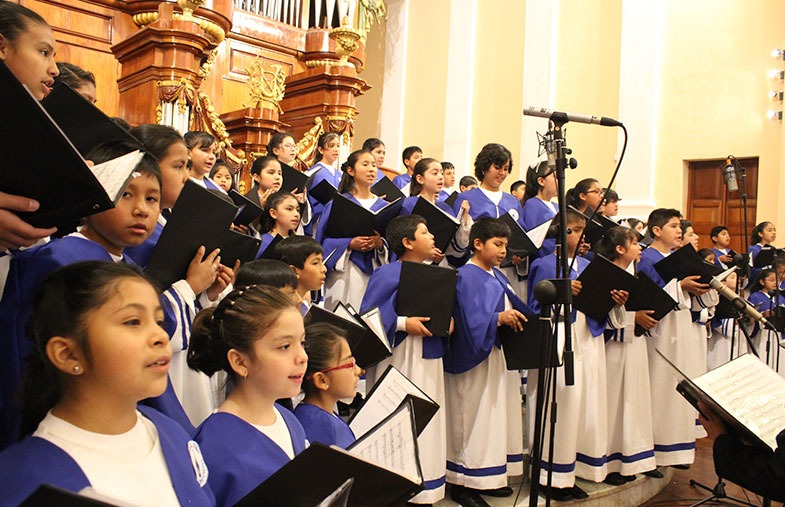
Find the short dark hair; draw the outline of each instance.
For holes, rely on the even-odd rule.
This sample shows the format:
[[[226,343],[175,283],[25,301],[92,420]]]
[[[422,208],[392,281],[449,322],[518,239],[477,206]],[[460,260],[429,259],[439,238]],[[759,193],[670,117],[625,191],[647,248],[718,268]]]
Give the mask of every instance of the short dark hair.
[[[402,159],[405,163],[405,161],[410,159],[414,154],[414,153],[418,152],[422,153],[422,149],[420,147],[416,146],[408,146],[403,150],[402,155]]]
[[[508,161],[510,165],[509,168],[511,173],[513,166],[512,156],[509,149],[498,143],[489,143],[484,146],[475,158],[474,167],[474,174],[478,181],[482,182],[487,171],[492,165],[500,167],[504,166]]]
[[[55,79],[55,86],[59,83],[65,83],[73,89],[79,88],[85,84],[89,83],[95,86],[96,82],[95,76],[92,72],[88,71],[68,62],[56,62],[59,74]]]
[[[700,248],[697,253],[704,260],[706,260],[709,255],[714,255],[714,254],[713,250],[706,248]]]
[[[607,188],[603,188],[604,195],[604,202],[607,203],[613,202],[617,202],[621,200],[618,193],[613,189]]]
[[[653,231],[654,227],[662,228],[666,224],[673,218],[681,219],[681,214],[678,210],[670,208],[657,208],[651,212],[647,220],[648,227],[647,231],[649,236],[653,239],[655,237]]]
[[[183,135],[187,149],[190,150],[196,147],[201,148],[208,148],[216,141],[215,137],[210,133],[203,131],[190,131]]]
[[[511,231],[508,225],[501,220],[487,217],[481,217],[475,221],[471,228],[470,233],[469,243],[472,253],[475,249],[474,244],[475,240],[479,239],[481,243],[486,243],[489,239],[497,237],[504,238],[509,238]]]
[[[403,239],[406,238],[414,241],[416,229],[420,223],[428,225],[426,221],[422,216],[414,214],[408,215],[401,215],[391,220],[386,229],[386,237],[389,248],[399,257],[405,253],[406,249],[403,244]]]
[[[274,253],[274,257],[286,264],[300,269],[304,268],[305,263],[310,256],[316,254],[323,255],[323,249],[320,243],[311,237],[295,235],[283,239],[275,246]]]
[[[364,141],[362,148],[364,150],[371,151],[380,146],[385,146],[383,142],[377,138],[369,138]]]
[[[277,132],[272,135],[267,145],[267,155],[274,156],[273,151],[274,149],[279,148],[287,137],[294,139],[290,133],[286,132]]]
[[[234,286],[238,288],[254,285],[267,285],[279,289],[285,287],[297,288],[298,283],[296,275],[288,264],[277,260],[267,259],[259,259],[243,263],[237,271]]]
[[[142,124],[130,130],[132,135],[141,141],[147,151],[160,160],[166,153],[171,146],[179,142],[185,144],[183,137],[173,128],[168,126],[156,124]]]
[[[716,243],[715,239],[720,233],[724,231],[728,231],[727,227],[723,225],[717,225],[712,228],[709,234],[709,236],[712,241],[712,242]]]
[[[517,190],[522,186],[526,185],[524,181],[522,180],[517,180],[511,184],[510,188],[510,192],[513,192]]]
[[[250,171],[250,175],[259,175],[265,167],[274,161],[278,161],[277,157],[270,155],[267,155],[256,158],[253,162]]]
[[[97,165],[108,161],[129,153],[136,150],[143,150],[142,146],[130,141],[124,140],[115,140],[102,143],[94,147],[87,153],[85,158],[92,161]],[[160,187],[162,184],[162,177],[158,163],[155,158],[146,151],[138,164],[134,169],[134,171],[147,175],[155,177]]]
[[[467,187],[471,185],[478,185],[477,179],[472,176],[468,175],[467,175],[460,178],[459,183],[459,189],[462,185],[462,187]]]
[[[598,240],[596,248],[596,253],[602,255],[610,260],[616,260],[619,256],[616,247],[619,246],[626,247],[627,242],[637,241],[638,235],[633,229],[623,226],[616,226],[611,228]]]
[[[447,161],[442,161],[441,163],[442,169],[443,171],[450,170],[455,170],[455,167],[451,162]]]

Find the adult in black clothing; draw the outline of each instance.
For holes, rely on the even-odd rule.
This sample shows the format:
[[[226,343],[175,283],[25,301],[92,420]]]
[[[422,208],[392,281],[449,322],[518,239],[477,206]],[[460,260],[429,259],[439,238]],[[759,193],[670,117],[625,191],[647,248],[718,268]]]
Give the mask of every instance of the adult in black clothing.
[[[716,475],[768,499],[781,502],[785,501],[785,429],[777,435],[777,448],[773,452],[748,445],[729,433],[723,421],[702,404],[701,411],[709,416],[701,415],[700,420],[709,435],[714,441],[713,451]]]

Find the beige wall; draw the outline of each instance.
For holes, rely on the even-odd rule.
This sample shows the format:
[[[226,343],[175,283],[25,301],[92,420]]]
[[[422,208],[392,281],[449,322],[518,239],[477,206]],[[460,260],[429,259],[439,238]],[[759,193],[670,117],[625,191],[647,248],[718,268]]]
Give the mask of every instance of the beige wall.
[[[624,10],[638,8],[635,0],[608,0],[600,2],[557,0],[548,4],[551,40],[529,39],[529,44],[542,44],[553,56],[550,70],[527,68],[523,58],[526,13],[543,5],[511,0],[487,2],[476,0],[389,0],[408,7],[404,97],[401,111],[368,111],[361,108],[363,119],[357,127],[358,136],[383,135],[368,118],[374,115],[401,115],[401,145],[419,143],[429,155],[442,156],[445,111],[456,104],[446,102],[446,62],[450,55],[449,30],[450,6],[472,4],[477,10],[473,18],[474,56],[466,55],[466,66],[472,66],[472,86],[465,106],[471,108],[471,124],[466,127],[470,154],[475,154],[483,144],[492,140],[509,146],[519,169],[537,156],[527,144],[527,153],[521,153],[522,140],[546,128],[546,120],[524,130],[520,113],[523,106],[538,106],[582,113],[616,117],[620,110],[629,111],[637,104],[654,109],[645,119],[646,129],[630,127],[630,144],[646,141],[645,156],[626,159],[621,169],[635,175],[625,185],[648,186],[654,180],[648,206],[686,207],[685,161],[711,158],[760,156],[758,217],[785,224],[785,206],[779,206],[779,195],[785,195],[785,158],[781,152],[785,142],[782,123],[766,119],[765,112],[774,106],[767,95],[774,84],[768,77],[768,69],[785,66],[770,56],[772,49],[785,46],[785,2],[778,0],[737,1],[665,0],[650,5],[653,29],[635,43],[649,52],[635,64],[652,72],[653,82],[639,101],[635,90],[621,89],[620,61],[629,61],[631,45],[622,45]],[[579,124],[568,125],[568,142],[580,164],[578,170],[568,173],[568,184],[589,176],[608,181],[621,147],[617,129]],[[549,103],[525,103],[524,71],[548,82]],[[374,93],[384,94],[385,83],[373,81],[383,73],[364,74],[375,88]],[[384,48],[379,52],[369,47],[369,70],[384,57]],[[459,173],[470,173],[470,167],[459,167]]]

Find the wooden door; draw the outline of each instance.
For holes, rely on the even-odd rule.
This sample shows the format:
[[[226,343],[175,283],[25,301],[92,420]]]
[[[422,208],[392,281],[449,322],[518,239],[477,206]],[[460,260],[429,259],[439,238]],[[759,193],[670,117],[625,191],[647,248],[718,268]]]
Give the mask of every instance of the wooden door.
[[[746,168],[747,190],[747,204],[748,230],[742,232],[743,222],[743,210],[741,206],[740,192],[729,192],[723,178],[722,169],[726,163],[726,158],[712,160],[692,161],[688,162],[688,187],[686,217],[692,222],[695,230],[700,235],[699,242],[700,248],[711,248],[713,245],[709,236],[710,230],[717,225],[726,225],[732,237],[731,249],[742,253],[744,242],[743,235],[748,235],[756,223],[756,214],[758,179],[758,157],[739,159],[739,163]]]

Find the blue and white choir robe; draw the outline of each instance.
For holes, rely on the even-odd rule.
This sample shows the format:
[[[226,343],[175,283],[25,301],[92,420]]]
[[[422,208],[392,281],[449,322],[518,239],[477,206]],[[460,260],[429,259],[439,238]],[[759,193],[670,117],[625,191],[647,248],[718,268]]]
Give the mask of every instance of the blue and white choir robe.
[[[74,459],[59,447],[44,438],[30,436],[0,453],[0,497],[0,506],[5,507],[17,506],[43,484],[48,484],[73,492],[78,492],[91,485],[83,471]],[[207,472],[204,468],[199,449],[180,425],[150,407],[139,406],[140,412],[155,425],[174,490],[181,505],[210,507],[215,505],[215,499],[207,482]]]
[[[760,253],[764,246],[761,242],[757,244],[748,247],[749,261],[751,267],[750,272],[750,281],[751,283],[755,281],[763,268],[761,267],[754,267],[754,260],[756,256]]]
[[[647,341],[651,387],[655,458],[657,466],[666,466],[692,463],[694,461],[695,449],[697,411],[688,404],[676,390],[677,379],[670,367],[657,353],[655,349],[659,350],[690,377],[696,376],[698,360],[697,351],[700,350],[690,312],[691,302],[689,294],[680,287],[678,280],[674,279],[666,282],[661,277],[653,265],[667,256],[650,246],[642,252],[637,272],[643,272],[671,295],[678,304],[678,309],[669,313],[653,328],[648,332],[650,336]]]
[[[443,253],[446,257],[438,264],[443,267],[450,265],[454,265],[458,266],[464,264],[470,255],[469,244],[469,235],[473,220],[470,219],[468,226],[460,225],[448,247]],[[401,210],[400,215],[406,215],[411,214],[420,196],[412,196],[404,199]],[[457,218],[456,211],[448,205],[442,201],[438,200],[434,204],[439,209],[453,218]]]
[[[715,317],[711,319],[712,334],[708,341],[707,365],[709,370],[713,369],[729,361],[731,357],[735,358],[750,351],[748,349],[748,345],[744,335],[733,318],[723,318]],[[752,326],[744,323],[748,330],[751,330]]]
[[[445,484],[446,442],[446,429],[443,361],[445,342],[445,338],[408,335],[405,330],[405,325],[399,325],[399,321],[411,316],[399,316],[395,310],[402,266],[402,262],[393,262],[375,270],[369,281],[360,311],[362,313],[375,307],[379,308],[390,346],[393,352],[392,356],[369,368],[366,374],[367,390],[372,387],[390,364],[395,367],[442,407],[418,437],[418,446],[422,471],[426,488],[412,500],[418,503],[436,503],[444,497]]]
[[[154,250],[168,220],[163,215],[159,215],[156,225],[151,235],[141,244],[137,246],[129,247],[125,248],[123,252],[125,256],[130,257],[136,265],[140,266],[142,269],[146,269],[152,256]]]
[[[320,202],[310,195],[310,191],[324,180],[326,180],[337,190],[341,180],[342,172],[338,169],[328,166],[322,162],[318,162],[308,170],[309,177],[306,186],[309,193],[308,197],[312,211],[310,223],[305,229],[305,235],[313,236],[314,229],[318,226],[318,223],[326,205]]]
[[[556,369],[556,399],[558,410],[555,432],[555,444],[553,457],[549,456],[547,448],[543,449],[540,479],[540,484],[546,484],[548,467],[552,467],[552,486],[558,488],[573,487],[576,476],[597,482],[603,480],[607,474],[607,388],[604,337],[607,319],[597,321],[573,309],[571,331],[574,360],[574,384],[567,387],[564,375],[564,366]],[[541,257],[531,262],[528,281],[531,289],[541,280],[556,278],[556,267],[557,257],[552,253],[547,257]],[[528,374],[527,399],[536,401],[538,385],[538,370],[530,370]],[[570,279],[576,279],[590,262],[579,256],[570,273]],[[561,356],[564,346],[563,323],[558,325],[557,346]],[[531,444],[534,434],[535,415],[532,409],[529,414],[529,434]],[[540,312],[540,303],[533,298],[529,306],[536,312]],[[550,433],[547,424],[543,432],[546,443]]]
[[[546,202],[535,196],[525,201],[523,205],[523,210],[521,222],[525,231],[533,229],[547,221],[551,220],[556,216],[558,209],[557,203]],[[553,238],[545,239],[540,249],[529,257],[529,263],[541,257],[548,256],[554,252],[556,247],[556,240]]]
[[[779,341],[785,338],[785,334],[776,332],[761,328],[761,327],[756,321],[752,327],[751,334],[753,343],[756,348],[760,358],[781,375],[785,376],[785,356],[778,345]],[[781,296],[777,296],[773,297],[763,290],[759,290],[751,293],[748,301],[762,313],[768,310],[773,314],[776,310],[777,306],[783,306],[785,302]],[[781,308],[781,310],[785,315],[785,308]]]
[[[291,460],[283,449],[258,429],[236,416],[225,412],[216,412],[205,420],[197,429],[194,435],[194,440],[199,443],[209,471],[208,482],[215,496],[217,506],[232,506]],[[287,410],[279,408],[277,412],[283,417],[290,434],[295,456],[304,450],[307,445],[305,432],[295,416]]]
[[[319,442],[325,445],[335,445],[344,449],[353,443],[356,439],[354,434],[348,425],[339,417],[335,413],[330,413],[317,406],[307,403],[301,402],[295,407],[294,414],[302,426],[309,443]]]
[[[651,393],[646,335],[635,336],[635,312],[626,312],[626,320],[623,326],[617,327],[610,320],[604,334],[607,373],[608,433],[607,473],[619,473],[626,476],[639,474],[656,468],[652,420]]]
[[[76,233],[18,253],[12,259],[5,289],[0,306],[0,329],[5,330],[0,346],[0,403],[0,450],[19,439],[19,408],[16,402],[26,358],[33,350],[33,342],[26,337],[25,329],[32,312],[32,306],[35,295],[51,273],[61,267],[84,261],[116,261],[104,247]],[[184,425],[185,430],[192,428],[170,384],[166,392],[153,403],[167,410],[166,414]],[[166,316],[165,327],[170,330],[176,326],[169,319],[174,317],[170,307],[162,300]],[[129,264],[133,264],[131,259],[124,256],[122,260]]]
[[[363,252],[348,249],[352,238],[332,238],[326,236],[327,223],[332,206],[331,201],[325,208],[316,233],[316,239],[322,246],[326,260],[325,265],[328,270],[324,286],[324,307],[332,312],[338,302],[349,303],[356,309],[360,307],[368,280],[376,267],[388,263],[388,251],[385,242],[383,249]],[[377,197],[370,207],[370,211],[378,211],[389,203]],[[362,205],[354,196],[345,192],[344,196],[358,204]]]
[[[455,328],[444,357],[446,417],[450,422],[447,428],[447,482],[479,489],[492,489],[507,486],[507,477],[522,474],[523,454],[520,379],[518,371],[507,371],[498,335],[498,314],[512,307],[525,314],[533,313],[517,295],[504,274],[494,267],[491,274],[470,261],[458,270],[457,292],[454,313]]]
[[[720,249],[715,247],[711,249],[715,256],[714,264],[724,269],[728,269],[730,267],[724,263],[720,261],[720,257],[729,253],[731,249],[725,248],[727,249]]]
[[[228,193],[219,186],[207,176],[205,176],[201,180],[190,176],[190,180],[206,189],[211,190],[217,190],[225,194]]]
[[[402,189],[410,185],[411,179],[411,175],[407,173],[397,175],[392,181],[397,188]]]
[[[469,214],[474,221],[482,217],[498,218],[509,212],[511,217],[519,222],[522,227],[527,230],[522,220],[523,212],[520,201],[510,194],[502,191],[498,206],[489,198],[481,188],[477,187],[459,194],[453,206],[453,214],[457,216],[464,201],[468,201],[470,206]],[[523,301],[527,301],[526,280],[528,261],[525,261],[516,266],[515,265],[500,269],[508,279],[518,297]]]

